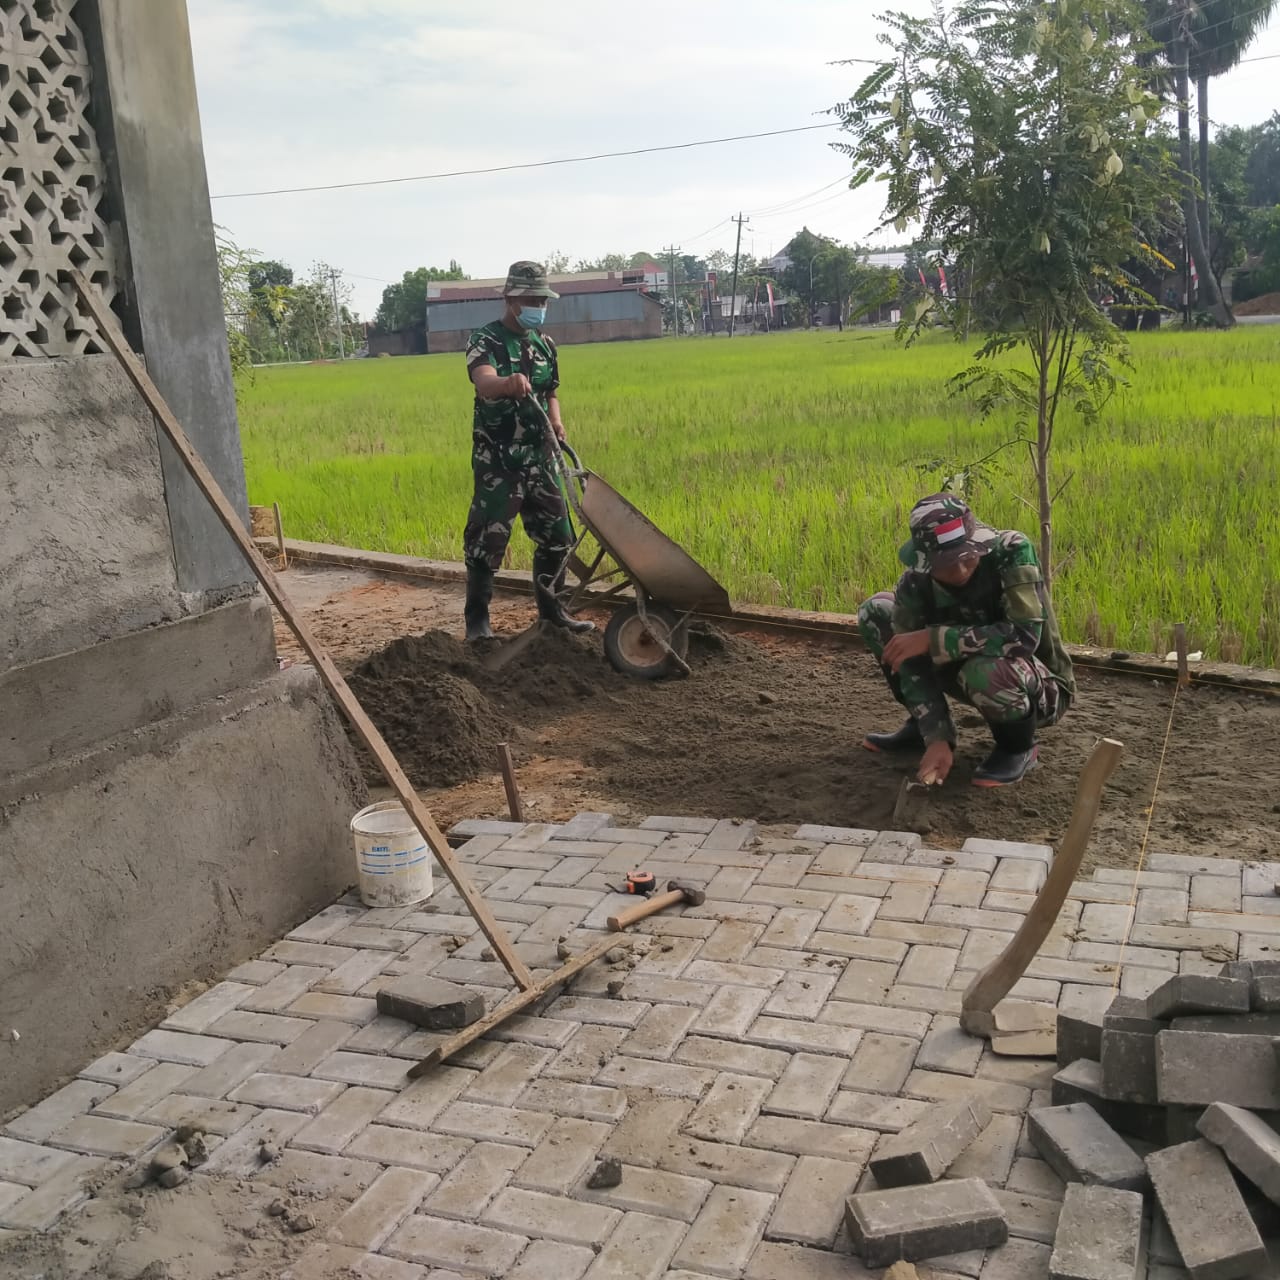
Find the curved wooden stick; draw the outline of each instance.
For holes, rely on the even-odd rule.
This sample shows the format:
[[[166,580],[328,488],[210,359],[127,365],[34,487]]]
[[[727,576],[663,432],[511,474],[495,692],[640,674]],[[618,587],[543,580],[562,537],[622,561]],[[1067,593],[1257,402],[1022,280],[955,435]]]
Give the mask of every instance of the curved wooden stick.
[[[1081,774],[1069,826],[1052,863],[1047,879],[1018,931],[1004,951],[972,980],[962,999],[960,1026],[969,1034],[991,1038],[995,1025],[993,1011],[1024,973],[1057,919],[1083,858],[1098,813],[1102,791],[1118,764],[1124,748],[1117,740],[1099,739]]]

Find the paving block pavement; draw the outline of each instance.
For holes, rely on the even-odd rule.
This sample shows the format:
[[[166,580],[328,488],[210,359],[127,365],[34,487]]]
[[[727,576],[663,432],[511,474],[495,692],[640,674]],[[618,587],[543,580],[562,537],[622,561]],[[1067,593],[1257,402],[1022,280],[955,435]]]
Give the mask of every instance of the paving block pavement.
[[[582,814],[565,824],[461,823],[461,856],[530,966],[549,971],[562,933],[575,950],[603,935],[605,917],[621,901],[605,892],[620,869],[647,864],[711,887],[706,904],[655,915],[634,932],[649,948],[633,970],[600,962],[537,1011],[514,1018],[413,1083],[405,1071],[446,1036],[376,1011],[377,988],[406,976],[456,983],[492,1003],[511,988],[451,886],[420,907],[370,912],[351,896],[316,914],[122,1050],[107,1053],[38,1105],[0,1127],[0,1232],[47,1229],[84,1199],[97,1176],[138,1163],[188,1119],[222,1140],[201,1176],[325,1179],[342,1166],[348,1203],[339,1235],[312,1244],[296,1267],[300,1280],[344,1264],[389,1277],[590,1280],[867,1280],[872,1274],[852,1252],[843,1207],[895,1136],[943,1108],[984,1107],[992,1117],[936,1186],[989,1185],[1014,1237],[1006,1247],[963,1247],[930,1262],[935,1280],[1043,1280],[1065,1188],[1026,1139],[1027,1108],[1082,1099],[1132,1115],[1144,1109],[1100,1098],[1101,1067],[1069,1062],[1056,1082],[1050,1065],[995,1058],[956,1025],[961,991],[1018,928],[1053,856],[1046,847],[976,839],[960,850],[929,849],[916,834],[811,826],[780,834],[726,819],[659,817],[622,827],[605,814]],[[1079,885],[1017,994],[1057,1006],[1085,1058],[1103,1054],[1100,1020],[1117,985],[1144,998],[1170,976],[1215,977],[1199,948],[1220,943],[1260,964],[1224,977],[1256,984],[1274,935],[1270,867],[1193,859],[1137,873],[1103,869]],[[1091,906],[1126,909],[1139,906],[1127,944],[1068,936],[1082,928],[1114,933],[1119,913],[1082,912]],[[1246,1031],[1280,1037],[1277,1014],[1189,1015],[1163,1027],[1206,1032],[1194,1018],[1276,1018]],[[592,1190],[589,1177],[603,1155],[622,1160],[621,1184]],[[264,1139],[283,1147],[279,1164],[257,1173],[257,1150]],[[1215,1133],[1249,1162],[1233,1129]]]

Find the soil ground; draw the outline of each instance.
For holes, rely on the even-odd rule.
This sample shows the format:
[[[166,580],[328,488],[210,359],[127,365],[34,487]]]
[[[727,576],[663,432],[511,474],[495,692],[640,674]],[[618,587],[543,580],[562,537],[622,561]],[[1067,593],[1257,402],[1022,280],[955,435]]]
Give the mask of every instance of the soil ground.
[[[657,813],[749,818],[768,824],[811,823],[887,829],[902,778],[915,766],[869,753],[858,746],[867,730],[897,726],[900,716],[869,656],[843,639],[708,631],[691,637],[692,678],[646,683],[618,676],[603,658],[600,636],[550,635],[497,675],[485,671],[461,640],[461,592],[450,585],[390,581],[363,572],[309,567],[289,570],[284,582],[339,665],[445,826],[464,817],[497,815],[505,805],[493,755],[498,741],[510,741],[529,820],[559,821],[584,808],[612,812],[618,822]],[[993,792],[968,785],[990,742],[976,714],[958,709],[961,738],[955,771],[923,820],[931,844],[952,848],[969,836],[1057,843],[1066,827],[1080,769],[1098,736],[1117,737],[1126,747],[1125,759],[1108,788],[1085,867],[1136,865],[1143,850],[1263,860],[1280,857],[1280,787],[1280,698],[1199,686],[1180,695],[1169,727],[1173,687],[1166,681],[1078,670],[1079,698],[1063,724],[1042,733],[1041,766],[1020,786]],[[495,629],[508,639],[534,618],[530,602],[513,597],[494,602]],[[302,659],[293,637],[277,622],[280,653]]]

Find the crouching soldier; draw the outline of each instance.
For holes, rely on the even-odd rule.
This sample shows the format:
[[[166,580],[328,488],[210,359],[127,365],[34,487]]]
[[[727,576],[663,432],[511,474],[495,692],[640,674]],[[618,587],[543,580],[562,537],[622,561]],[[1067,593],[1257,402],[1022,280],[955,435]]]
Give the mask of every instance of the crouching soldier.
[[[974,784],[990,788],[1018,782],[1036,763],[1036,727],[1055,724],[1065,714],[1076,691],[1072,665],[1063,644],[1033,543],[1019,531],[997,531],[978,522],[966,503],[953,494],[941,493],[920,500],[910,514],[910,539],[898,553],[906,569],[893,592],[878,593],[861,606],[858,617],[861,634],[880,665],[894,697],[910,714],[898,731],[868,734],[862,746],[877,752],[924,752],[917,777],[924,782],[943,782],[952,768],[957,737],[947,697],[971,704],[986,721],[996,745],[974,775]]]

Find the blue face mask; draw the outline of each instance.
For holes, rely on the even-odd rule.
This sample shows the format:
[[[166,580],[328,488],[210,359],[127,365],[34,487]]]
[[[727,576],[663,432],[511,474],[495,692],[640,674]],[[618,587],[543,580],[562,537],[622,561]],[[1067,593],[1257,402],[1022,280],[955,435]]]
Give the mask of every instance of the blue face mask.
[[[545,322],[547,309],[545,305],[538,307],[522,306],[517,319],[523,328],[533,330],[539,329]]]

